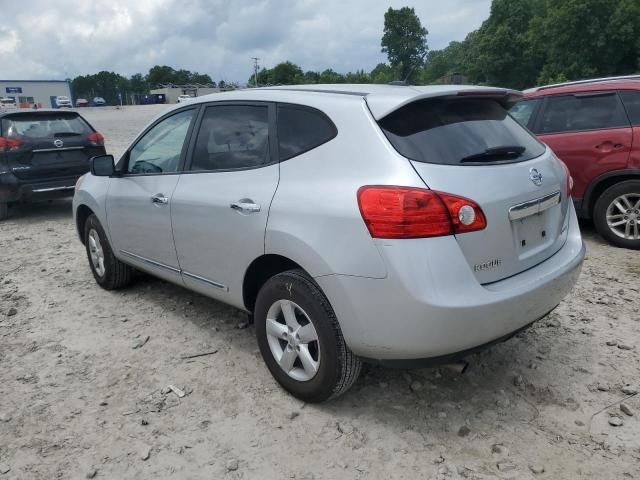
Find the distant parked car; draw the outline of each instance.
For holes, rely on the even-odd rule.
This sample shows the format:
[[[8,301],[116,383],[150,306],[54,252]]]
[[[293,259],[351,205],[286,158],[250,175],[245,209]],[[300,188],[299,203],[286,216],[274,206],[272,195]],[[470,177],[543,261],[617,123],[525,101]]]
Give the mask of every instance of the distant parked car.
[[[89,106],[89,102],[87,99],[83,98],[80,98],[76,99],[76,107],[85,107]]]
[[[580,81],[539,87],[525,91],[525,98],[510,109],[511,115],[536,134],[544,142],[548,144],[569,169],[574,181],[573,195],[579,217],[592,219],[599,234],[613,245],[633,249],[640,249],[640,75],[624,77],[617,77]]]
[[[13,109],[17,108],[16,100],[13,98],[7,97],[3,97],[5,98],[0,98],[0,109]]]
[[[510,337],[553,310],[570,291],[578,278],[585,251],[569,190],[569,173],[555,155],[509,115],[507,110],[521,95],[515,91],[482,87],[358,85],[309,85],[293,87],[242,90],[201,97],[174,107],[145,128],[116,164],[112,155],[93,158],[90,173],[80,179],[73,201],[74,220],[96,283],[107,290],[122,288],[132,281],[134,269],[140,269],[252,313],[260,353],[273,376],[287,390],[304,401],[317,402],[336,397],[347,390],[357,378],[363,361],[404,367],[451,361],[476,349]]]
[[[56,104],[58,108],[72,108],[73,106],[72,102],[68,96],[57,96],[56,99]]]
[[[106,102],[104,98],[102,97],[94,97],[93,100],[93,106],[106,106]]]
[[[62,112],[58,110],[19,110],[0,113],[0,221],[8,216],[8,205],[14,202],[43,199],[72,195],[75,183],[80,176],[89,171],[89,160],[92,156],[105,154],[104,137],[76,112]]]
[[[180,103],[188,101],[194,99],[192,98],[195,98],[190,95],[183,94],[178,96],[177,103]]]

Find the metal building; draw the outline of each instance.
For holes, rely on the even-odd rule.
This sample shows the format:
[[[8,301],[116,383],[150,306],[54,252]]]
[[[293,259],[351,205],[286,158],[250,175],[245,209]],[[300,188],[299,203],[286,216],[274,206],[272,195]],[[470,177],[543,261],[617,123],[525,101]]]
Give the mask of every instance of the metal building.
[[[159,88],[150,90],[150,94],[159,94],[164,95],[166,99],[166,103],[177,103],[179,95],[189,95],[193,97],[201,96],[213,93],[217,93],[222,90],[211,84],[199,84],[179,85],[167,84],[165,85],[160,85]]]
[[[22,108],[31,108],[36,103],[39,108],[54,108],[58,105],[54,102],[57,96],[66,96],[71,98],[71,91],[69,82],[62,80],[0,80],[0,97],[5,98],[7,97],[15,99],[17,105]]]

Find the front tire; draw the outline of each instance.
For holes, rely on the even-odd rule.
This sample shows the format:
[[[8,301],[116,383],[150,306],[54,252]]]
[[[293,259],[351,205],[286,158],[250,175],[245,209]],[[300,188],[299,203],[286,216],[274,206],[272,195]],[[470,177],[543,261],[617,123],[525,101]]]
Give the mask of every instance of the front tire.
[[[621,182],[610,187],[602,193],[595,203],[593,217],[595,227],[600,235],[613,245],[624,248],[635,249],[640,249],[640,180],[630,180]]]
[[[114,255],[105,233],[99,221],[93,213],[88,218],[85,224],[84,237],[86,250],[91,270],[96,281],[101,287],[107,290],[114,290],[124,288],[130,284],[134,273],[134,269],[117,259]]]
[[[8,204],[5,202],[0,202],[0,221],[8,218]]]
[[[302,270],[289,270],[271,277],[259,291],[254,312],[256,334],[262,356],[271,373],[281,386],[294,396],[306,402],[317,403],[338,397],[349,389],[358,377],[361,367],[361,360],[351,352],[344,340],[334,311],[318,285]]]

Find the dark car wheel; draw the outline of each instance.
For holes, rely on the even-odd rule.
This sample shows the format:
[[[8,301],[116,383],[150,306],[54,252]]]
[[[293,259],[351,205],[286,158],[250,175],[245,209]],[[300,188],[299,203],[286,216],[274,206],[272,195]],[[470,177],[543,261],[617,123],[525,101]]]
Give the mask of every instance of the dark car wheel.
[[[113,290],[123,288],[130,284],[134,271],[134,269],[120,261],[115,257],[104,231],[96,216],[92,214],[88,218],[85,224],[84,237],[86,250],[91,270],[96,281],[101,287],[107,290]]]
[[[269,279],[259,291],[254,312],[256,334],[262,356],[271,373],[284,389],[303,401],[315,403],[334,398],[348,390],[358,377],[361,367],[361,360],[353,354],[345,343],[334,311],[318,285],[303,270],[288,270]]]
[[[8,218],[8,204],[3,202],[0,202],[0,220],[4,220]]]
[[[611,186],[597,199],[594,209],[593,220],[598,233],[610,243],[616,246],[631,249],[640,249],[640,180],[628,180]]]

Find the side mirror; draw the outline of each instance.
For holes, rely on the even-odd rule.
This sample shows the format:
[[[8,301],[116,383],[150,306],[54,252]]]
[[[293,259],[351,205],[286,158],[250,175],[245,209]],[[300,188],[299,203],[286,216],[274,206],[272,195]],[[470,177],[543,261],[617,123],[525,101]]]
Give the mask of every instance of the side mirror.
[[[115,171],[115,164],[113,155],[101,155],[99,156],[95,156],[90,159],[90,170],[92,175],[97,176],[110,176],[114,175]]]

